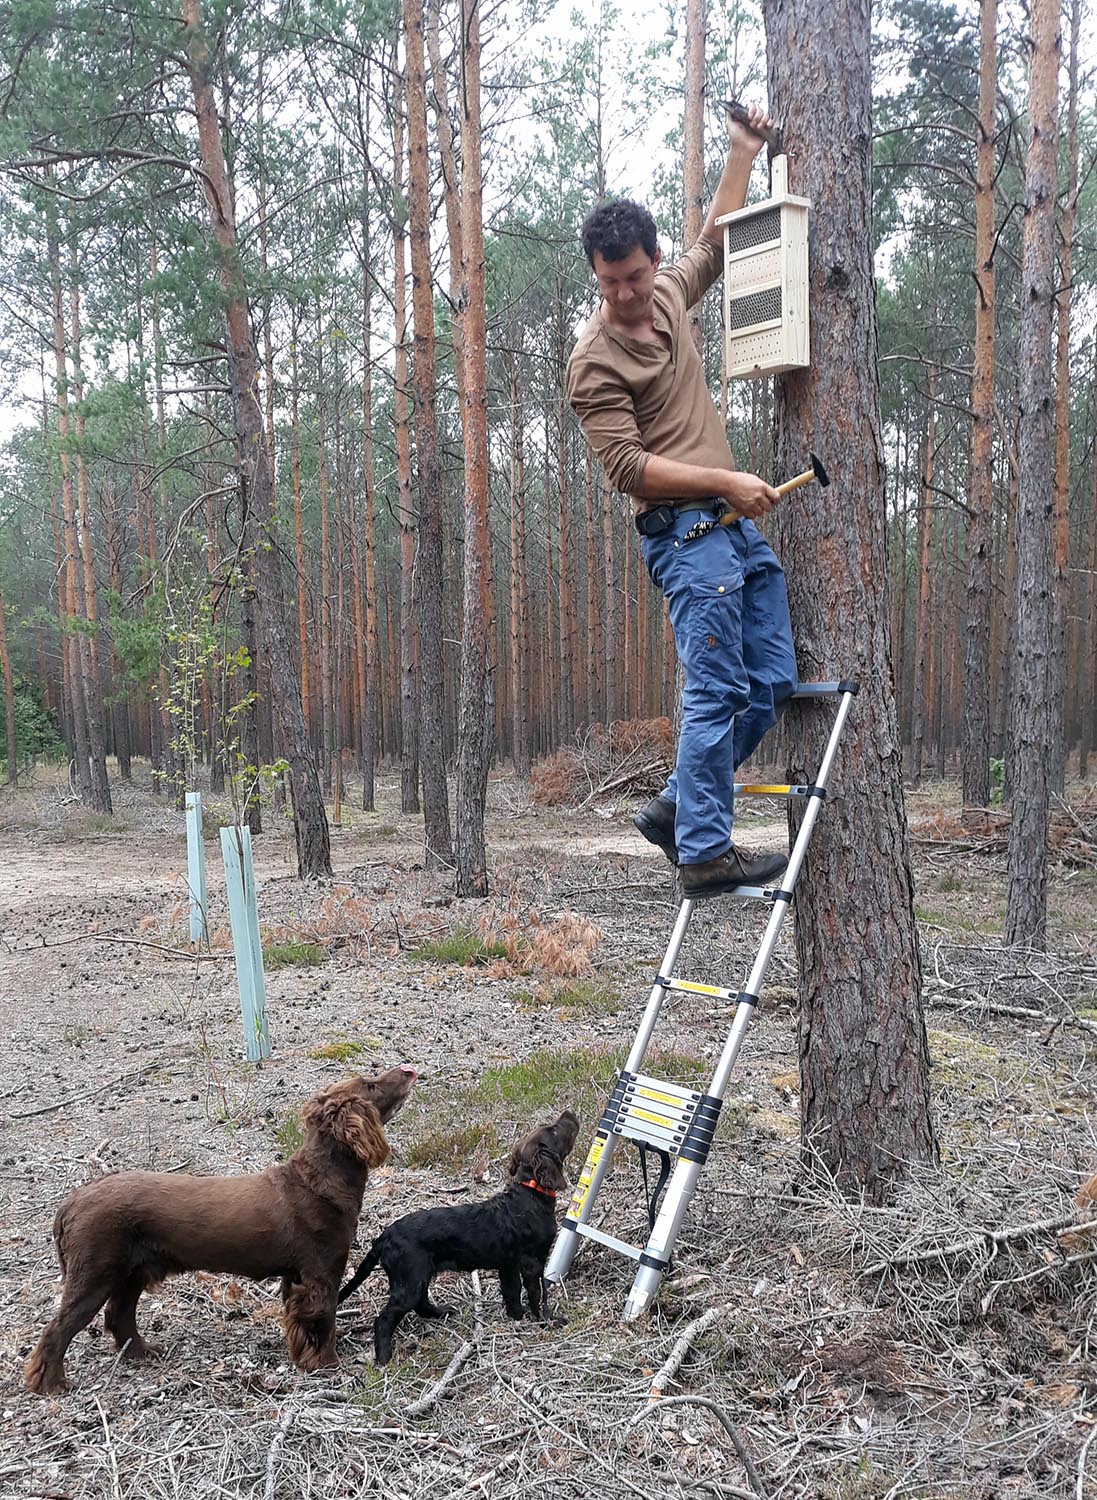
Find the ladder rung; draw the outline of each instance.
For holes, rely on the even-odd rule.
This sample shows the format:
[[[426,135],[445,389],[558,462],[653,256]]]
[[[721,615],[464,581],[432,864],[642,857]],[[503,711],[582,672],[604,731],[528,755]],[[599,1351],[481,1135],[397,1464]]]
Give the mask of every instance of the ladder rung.
[[[572,1226],[579,1235],[596,1241],[628,1257],[638,1261],[643,1252],[640,1248],[631,1245],[587,1224],[580,1223]]]
[[[652,1122],[638,1122],[632,1116],[622,1116],[618,1121],[608,1127],[614,1135],[662,1149],[672,1155],[676,1156],[685,1138],[686,1130],[684,1125],[677,1128],[657,1125]]]
[[[810,785],[802,784],[745,784],[735,783],[734,788],[735,796],[746,795],[774,795],[804,797],[808,796],[813,789]]]
[[[778,887],[766,888],[756,886],[740,885],[725,894],[731,898],[747,900],[754,899],[766,900],[772,902],[777,894]]]
[[[717,986],[679,980],[673,976],[665,988],[669,991],[699,994],[731,1001],[737,999],[738,992]]]
[[[639,1074],[631,1075],[623,1074],[625,1092],[635,1091],[650,1099],[661,1099],[667,1102],[679,1102],[695,1106],[702,1094],[699,1089],[687,1087],[647,1075]]]
[[[859,683],[851,678],[834,681],[800,684],[790,697],[794,700],[806,700],[839,696],[847,692],[856,694],[859,690]]]

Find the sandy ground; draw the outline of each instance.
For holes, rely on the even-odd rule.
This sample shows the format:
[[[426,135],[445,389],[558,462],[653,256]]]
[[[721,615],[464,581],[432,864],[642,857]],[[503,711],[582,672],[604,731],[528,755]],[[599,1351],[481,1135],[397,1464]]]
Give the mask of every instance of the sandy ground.
[[[336,888],[297,883],[284,826],[256,840],[260,917],[268,928],[336,940],[326,964],[267,975],[273,1056],[257,1070],[244,1061],[219,857],[207,841],[213,955],[203,963],[162,950],[185,947],[183,818],[142,786],[120,790],[117,829],[85,817],[46,778],[0,812],[0,1497],[392,1493],[513,1495],[751,1493],[717,1423],[639,1444],[624,1420],[686,1323],[711,1305],[733,1310],[681,1385],[733,1407],[783,1496],[1097,1495],[1078,1465],[1097,1389],[1084,1323],[1087,1265],[1037,1309],[1011,1303],[1012,1333],[984,1317],[943,1317],[936,1287],[922,1321],[851,1274],[851,1262],[898,1232],[894,1219],[854,1218],[818,1185],[790,1211],[797,1175],[795,971],[790,941],[782,942],[732,1090],[723,1156],[710,1170],[681,1243],[679,1276],[642,1332],[615,1323],[630,1277],[613,1257],[585,1260],[569,1291],[564,1331],[501,1325],[496,1287],[484,1278],[485,1338],[468,1364],[456,1398],[417,1431],[461,1448],[460,1462],[365,1434],[406,1429],[407,1400],[439,1375],[470,1326],[468,1281],[459,1279],[460,1326],[411,1329],[393,1370],[379,1383],[370,1361],[369,1319],[379,1287],[343,1323],[341,1372],[309,1381],[287,1366],[272,1290],[213,1278],[172,1282],[142,1302],[141,1320],[168,1352],[156,1367],[119,1366],[100,1331],[80,1334],[68,1356],[72,1395],[45,1402],[22,1391],[21,1365],[54,1304],[58,1284],[49,1223],[67,1189],[122,1166],[232,1174],[270,1164],[301,1101],[349,1067],[319,1050],[350,1042],[361,1072],[409,1058],[422,1073],[416,1099],[390,1129],[395,1159],[366,1190],[361,1241],[406,1208],[496,1190],[505,1147],[529,1122],[527,1105],[502,1093],[489,1109],[498,1142],[451,1170],[404,1160],[431,1126],[452,1127],[452,1101],[474,1090],[486,1071],[542,1051],[602,1054],[629,1042],[675,913],[666,865],[632,829],[625,803],[578,813],[537,811],[510,782],[492,784],[492,897],[457,904],[446,880],[420,869],[421,821],[394,811],[395,782],[383,784],[378,814],[354,812],[333,836]],[[1091,1038],[1016,1020],[931,1010],[931,1049],[950,1187],[929,1186],[906,1206],[908,1234],[939,1204],[942,1222],[962,1231],[961,1198],[976,1224],[1068,1211],[1074,1186],[1097,1163]],[[411,956],[418,942],[481,919],[549,926],[567,912],[597,931],[592,953],[599,1003],[555,1003],[561,977],[465,968]],[[953,943],[982,949],[1002,896],[1001,863],[932,849],[920,856],[918,896],[932,985],[969,983]],[[1057,938],[1067,976],[1043,983],[1082,1016],[1097,1005],[1092,914],[1097,885],[1091,870],[1061,870],[1056,885]],[[680,972],[738,988],[754,951],[762,916],[731,901],[703,908]],[[683,996],[667,1009],[659,1040],[707,1068],[726,1035],[727,1011]],[[489,1420],[526,1434],[523,1465],[494,1475],[500,1453],[474,1435]],[[635,1169],[612,1200],[634,1237],[644,1235]],[[766,811],[743,822],[743,838],[758,848],[780,843],[784,825]],[[1000,964],[989,992],[1014,1003],[1033,987],[1004,983]],[[621,1419],[609,1437],[593,1418],[600,1394]],[[298,1438],[270,1446],[291,1406]],[[854,1346],[873,1351],[861,1373],[849,1368]],[[976,1412],[980,1382],[993,1406]]]

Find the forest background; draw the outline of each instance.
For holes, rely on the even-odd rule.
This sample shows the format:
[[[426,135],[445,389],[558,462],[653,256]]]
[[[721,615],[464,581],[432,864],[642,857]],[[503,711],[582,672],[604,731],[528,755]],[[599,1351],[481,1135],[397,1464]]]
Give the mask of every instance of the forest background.
[[[686,6],[476,7],[324,3],[184,5],[178,17],[146,6],[5,5],[0,340],[9,435],[1,453],[0,564],[10,777],[29,756],[68,747],[82,799],[109,813],[108,755],[127,778],[133,755],[150,758],[158,789],[177,794],[207,773],[258,829],[262,787],[291,782],[302,874],[329,869],[324,800],[338,813],[352,768],[362,807],[372,807],[377,764],[400,762],[404,810],[425,809],[428,858],[453,860],[445,769],[457,769],[459,885],[484,890],[483,789],[490,761],[518,771],[600,726],[671,713],[675,659],[661,601],[646,580],[624,499],[609,490],[564,399],[564,365],[595,292],[577,240],[581,218],[601,194],[635,194],[653,209],[669,255],[684,247],[687,172]],[[979,10],[902,0],[875,14],[874,202],[892,656],[908,782],[963,769],[965,803],[981,807],[1008,797],[1013,598],[1018,568],[1018,356],[1029,46],[1024,8],[1005,3],[997,16],[991,160],[995,346],[977,346],[979,141]],[[1075,0],[1063,14],[1056,294],[1054,593],[1060,735],[1050,779],[1087,775],[1097,739],[1097,250],[1092,25]],[[765,97],[764,34],[755,8],[712,4],[704,14],[703,195],[711,193],[724,156],[723,97]],[[776,478],[771,381],[725,382],[720,299],[712,296],[700,312],[701,351],[740,466]],[[985,655],[973,668],[990,687],[981,722],[964,679],[980,608],[988,621]],[[978,380],[992,382],[983,449],[974,450]]]

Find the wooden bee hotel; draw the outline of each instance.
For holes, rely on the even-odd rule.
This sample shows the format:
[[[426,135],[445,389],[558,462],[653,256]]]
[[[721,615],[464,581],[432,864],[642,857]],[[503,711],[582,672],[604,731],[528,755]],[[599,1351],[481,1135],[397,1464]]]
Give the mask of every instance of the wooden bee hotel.
[[[779,153],[771,162],[771,198],[717,219],[725,234],[724,317],[728,377],[752,379],[809,366],[808,264],[808,221],[810,200],[788,194],[788,157]]]

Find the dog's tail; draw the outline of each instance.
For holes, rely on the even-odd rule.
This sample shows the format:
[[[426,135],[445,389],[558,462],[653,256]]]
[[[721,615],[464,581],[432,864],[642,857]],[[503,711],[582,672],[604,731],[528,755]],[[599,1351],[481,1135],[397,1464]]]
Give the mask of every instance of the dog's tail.
[[[373,1242],[366,1256],[359,1265],[351,1279],[343,1285],[338,1294],[338,1303],[340,1304],[355,1291],[367,1278],[378,1264],[381,1256],[381,1244],[382,1236],[378,1236]]]

